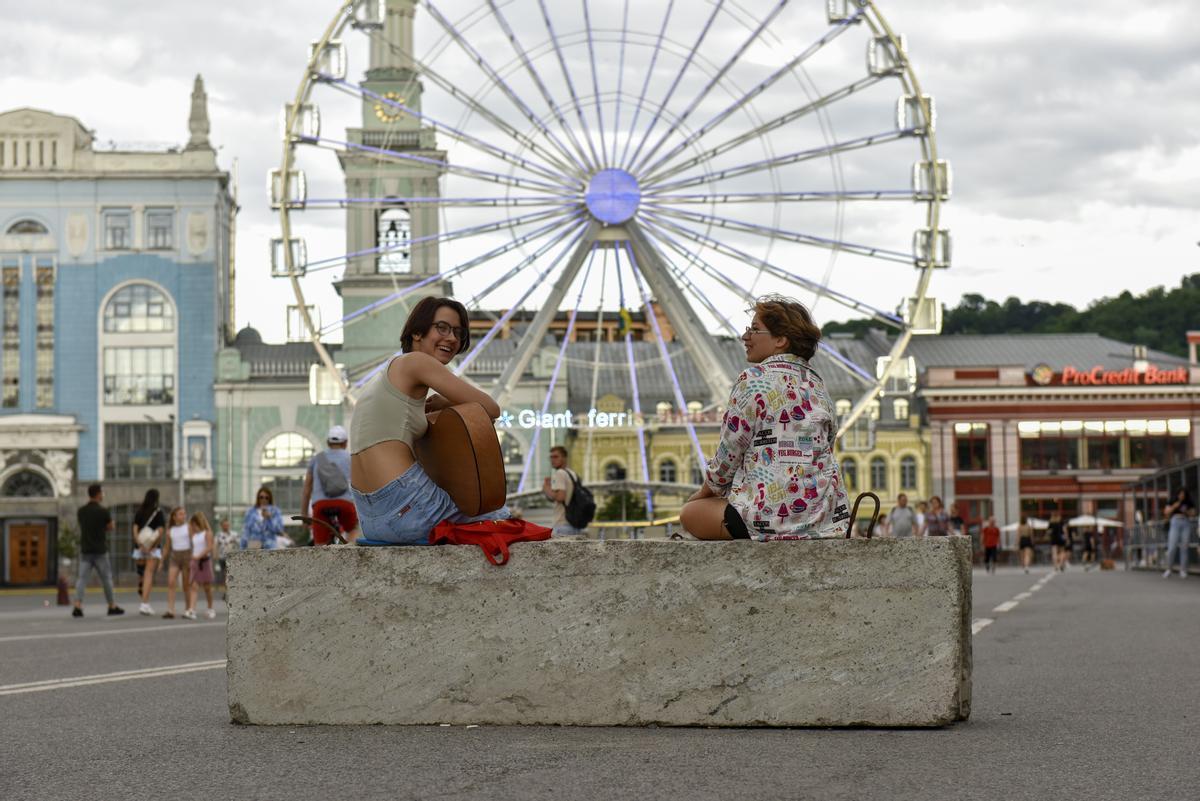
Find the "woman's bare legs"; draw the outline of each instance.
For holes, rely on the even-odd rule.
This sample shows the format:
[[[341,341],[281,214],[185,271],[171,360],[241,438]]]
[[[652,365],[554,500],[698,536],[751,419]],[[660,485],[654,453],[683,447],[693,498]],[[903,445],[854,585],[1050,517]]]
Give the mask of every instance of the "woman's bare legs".
[[[154,558],[147,558],[143,575],[141,596],[143,603],[149,603],[153,582],[154,575],[159,566],[159,560]]]
[[[688,501],[680,511],[680,522],[683,528],[698,539],[709,540],[729,540],[733,538],[724,523],[724,516],[728,501],[722,497],[708,497]]]
[[[198,594],[198,589],[195,584],[191,584],[187,589],[186,601],[187,609],[194,610],[195,606],[195,602]],[[184,575],[190,576],[190,567],[188,573]]]
[[[175,602],[176,584],[179,572],[181,572],[174,562],[170,562],[168,569],[167,598],[167,614],[174,616],[175,610]]]

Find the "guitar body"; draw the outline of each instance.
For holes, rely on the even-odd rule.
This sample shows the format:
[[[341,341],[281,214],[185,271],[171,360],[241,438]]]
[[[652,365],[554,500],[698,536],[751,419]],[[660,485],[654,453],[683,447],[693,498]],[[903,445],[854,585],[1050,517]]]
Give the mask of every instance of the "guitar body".
[[[429,426],[426,434],[415,442],[415,456],[433,482],[448,493],[460,511],[469,516],[475,516],[498,509],[503,505],[506,497],[506,481],[500,444],[492,421],[479,403],[468,403],[453,406],[427,415]]]

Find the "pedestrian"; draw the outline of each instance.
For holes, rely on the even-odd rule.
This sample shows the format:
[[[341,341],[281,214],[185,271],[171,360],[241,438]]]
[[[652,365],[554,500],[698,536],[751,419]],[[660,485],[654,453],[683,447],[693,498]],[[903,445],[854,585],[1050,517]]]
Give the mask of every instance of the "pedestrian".
[[[472,517],[461,512],[445,490],[435,484],[414,457],[413,442],[427,431],[426,413],[469,402],[479,403],[492,421],[500,416],[500,409],[493,397],[456,375],[447,365],[470,346],[470,329],[466,307],[451,298],[426,297],[416,304],[407,319],[400,338],[402,352],[365,385],[357,401],[351,424],[351,492],[358,512],[361,534],[356,541],[361,544],[427,545],[434,526],[443,521],[458,523],[509,518],[506,508]]]
[[[343,499],[352,504],[350,493],[350,454],[347,448],[349,435],[342,425],[334,425],[328,431],[326,440],[327,449],[318,453],[311,459],[306,471],[301,500],[302,513],[311,519],[319,516],[318,502],[325,500]],[[338,521],[347,531],[347,540],[352,542],[357,536],[357,520],[345,520],[341,518],[348,515],[353,517],[353,509],[348,508],[345,515],[338,514]],[[331,542],[332,536],[324,536],[318,531],[315,538],[323,543]],[[310,523],[305,523],[310,532],[310,543],[317,544],[313,537],[314,532]],[[334,520],[321,515],[319,519],[324,520],[333,528]],[[318,529],[324,527],[318,524]]]
[[[1065,528],[1060,513],[1055,512],[1051,515],[1047,529],[1051,546],[1051,557],[1053,569],[1060,572],[1065,570],[1065,550],[1067,545]]]
[[[1000,542],[1000,532],[994,517],[988,517],[981,534],[982,542],[984,549],[984,563],[986,572],[995,574],[997,559]]]
[[[704,482],[683,506],[680,516],[682,526],[696,538],[710,540],[740,539],[789,540],[845,536],[850,515],[846,493],[833,451],[838,417],[823,380],[810,365],[822,333],[802,303],[770,295],[755,302],[753,318],[741,338],[749,365],[734,382],[715,453],[707,465]]]
[[[543,493],[546,498],[554,502],[555,512],[552,525],[552,536],[557,537],[569,536],[579,538],[586,538],[586,529],[577,529],[567,522],[566,509],[572,498],[576,484],[579,480],[577,475],[567,467],[569,453],[565,447],[556,445],[550,449],[549,458],[553,473],[543,480]]]
[[[916,506],[914,537],[923,537],[927,536],[927,524],[928,504],[924,501],[919,501]]]
[[[214,581],[213,558],[215,547],[215,538],[206,516],[198,511],[189,519],[189,530],[191,534],[190,590],[187,599],[188,610],[184,614],[184,618],[196,619],[195,609],[199,586],[204,588],[207,605],[206,618],[213,619],[216,615],[213,604],[213,585]]]
[[[1168,545],[1166,569],[1163,574],[1163,578],[1169,578],[1174,559],[1175,553],[1179,552],[1179,578],[1188,578],[1188,552],[1191,533],[1197,513],[1196,505],[1187,489],[1180,487],[1174,500],[1164,508],[1164,513],[1168,520]]]
[[[911,538],[916,535],[918,526],[917,515],[909,505],[906,493],[900,493],[897,498],[897,505],[893,508],[889,517],[891,533],[894,538]]]
[[[967,532],[965,521],[961,515],[957,503],[951,502],[948,513],[949,529],[950,534],[965,536]]]
[[[943,508],[940,496],[932,496],[929,500],[929,510],[925,517],[925,536],[947,536],[951,533],[949,516]]]
[[[154,611],[150,603],[150,599],[154,578],[163,556],[162,547],[166,523],[166,517],[159,505],[159,491],[152,488],[145,493],[143,501],[133,519],[132,528],[133,541],[136,546],[133,552],[133,557],[142,563],[139,615],[153,615]]]
[[[103,490],[101,484],[95,482],[87,487],[89,502],[78,509],[77,518],[80,534],[79,561],[76,595],[72,617],[84,617],[82,606],[89,571],[94,570],[100,577],[108,608],[107,615],[122,615],[125,611],[115,603],[110,562],[108,558],[107,536],[115,528],[110,512],[103,504]]]
[[[1022,565],[1026,574],[1028,574],[1033,561],[1034,555],[1033,530],[1026,515],[1022,514],[1020,517],[1018,527],[1018,544]]]
[[[175,596],[177,583],[182,579],[182,587],[185,603],[191,594],[190,576],[190,567],[192,547],[191,533],[187,520],[186,513],[183,507],[175,507],[169,514],[169,529],[165,538],[164,561],[168,566],[167,591],[167,610],[161,617],[172,620],[175,616]],[[184,613],[183,618],[195,619],[195,613],[189,608]]]
[[[221,575],[221,582],[225,583],[227,572],[227,561],[229,554],[239,549],[239,533],[231,529],[228,517],[222,517],[219,523],[220,531],[216,534],[217,570]]]
[[[1081,558],[1085,572],[1090,571],[1095,565],[1095,558],[1098,535],[1095,529],[1088,529],[1083,536],[1083,548]]]
[[[888,538],[892,538],[891,526],[889,520],[889,516],[885,513],[881,513],[876,521],[873,532],[873,536]],[[866,522],[869,527],[869,519]]]
[[[279,547],[278,539],[284,532],[284,524],[281,511],[274,505],[273,494],[268,486],[262,485],[257,492],[255,505],[248,508],[243,521],[243,528],[239,542],[240,549],[274,549]]]

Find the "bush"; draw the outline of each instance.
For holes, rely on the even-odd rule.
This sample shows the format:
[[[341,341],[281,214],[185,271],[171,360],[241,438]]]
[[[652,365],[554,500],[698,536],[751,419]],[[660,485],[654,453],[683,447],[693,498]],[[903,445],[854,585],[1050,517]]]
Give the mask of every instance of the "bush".
[[[647,513],[644,495],[638,494],[628,490],[619,490],[607,494],[603,504],[598,507],[596,519],[602,521],[642,521],[647,519]]]

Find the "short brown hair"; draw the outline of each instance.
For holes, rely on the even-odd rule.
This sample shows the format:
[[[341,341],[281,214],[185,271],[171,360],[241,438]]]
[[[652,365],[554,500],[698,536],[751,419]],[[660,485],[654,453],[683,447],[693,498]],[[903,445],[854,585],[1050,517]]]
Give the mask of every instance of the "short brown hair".
[[[564,458],[568,457],[568,452],[566,448],[559,445],[555,445],[550,448],[549,452],[552,453],[559,452]]]
[[[460,324],[464,334],[460,339],[458,353],[462,353],[469,347],[470,341],[469,321],[467,311],[463,304],[453,299],[445,297],[425,297],[417,303],[409,314],[401,335],[401,346],[404,353],[412,352],[414,335],[426,336],[433,326],[438,309],[448,307],[454,310],[460,318]]]
[[[815,353],[821,337],[821,332],[804,305],[793,299],[777,295],[768,295],[757,300],[754,309],[763,324],[772,335],[787,337],[789,352],[804,359],[811,359]]]

